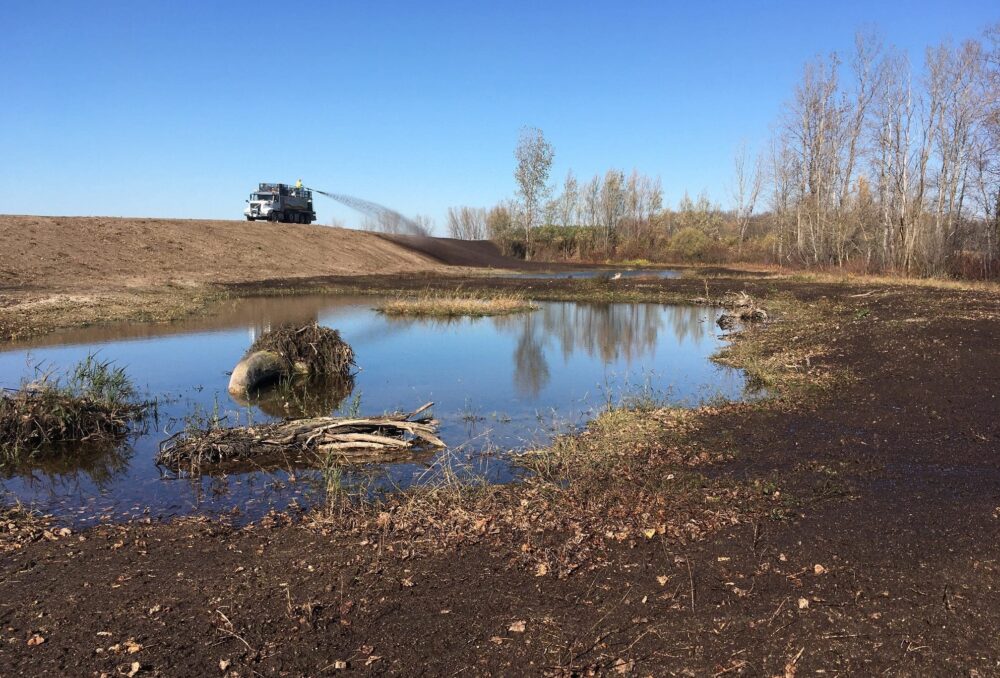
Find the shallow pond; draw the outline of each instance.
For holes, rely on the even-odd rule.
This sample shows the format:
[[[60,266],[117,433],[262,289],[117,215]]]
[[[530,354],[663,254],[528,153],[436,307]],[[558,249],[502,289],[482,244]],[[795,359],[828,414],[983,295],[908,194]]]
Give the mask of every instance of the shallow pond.
[[[294,469],[177,479],[152,462],[159,442],[195,419],[219,413],[239,422],[266,420],[282,411],[282,402],[247,406],[233,401],[227,393],[228,373],[257,335],[282,321],[316,321],[338,329],[355,350],[359,368],[353,393],[340,401],[336,396],[320,400],[324,409],[357,407],[365,414],[411,410],[431,400],[449,450],[421,459],[353,470],[347,477],[350,482],[363,477],[375,488],[402,486],[434,477],[444,465],[460,475],[475,474],[500,483],[518,476],[506,451],[545,443],[553,433],[582,425],[600,409],[630,396],[647,395],[690,406],[715,397],[736,398],[744,394],[743,374],[708,360],[723,344],[715,324],[718,309],[639,304],[540,303],[537,311],[515,316],[447,321],[386,318],[371,309],[379,301],[372,297],[309,296],[236,300],[221,305],[210,315],[178,323],[105,326],[51,334],[27,344],[9,344],[0,349],[0,386],[14,387],[37,368],[67,368],[92,353],[125,366],[139,389],[158,401],[158,416],[149,422],[149,430],[123,449],[94,451],[73,462],[6,472],[0,479],[0,493],[79,523],[146,515],[164,517],[193,512],[233,512],[252,519],[273,508],[307,504],[317,498],[316,472]]]

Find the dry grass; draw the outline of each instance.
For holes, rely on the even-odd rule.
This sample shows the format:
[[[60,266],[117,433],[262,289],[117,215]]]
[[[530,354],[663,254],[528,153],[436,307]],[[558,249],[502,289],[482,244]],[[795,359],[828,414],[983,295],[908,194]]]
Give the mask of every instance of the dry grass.
[[[18,389],[0,394],[0,464],[20,463],[41,457],[73,452],[63,443],[74,443],[120,440],[128,434],[131,423],[143,416],[146,405],[137,401],[134,390],[123,369],[89,356],[75,367],[64,381],[42,373],[33,382],[24,384]]]
[[[539,307],[520,295],[508,294],[486,297],[478,297],[454,295],[438,295],[431,293],[425,293],[420,296],[407,296],[388,301],[377,308],[379,312],[391,316],[444,317],[482,317],[534,311]]]
[[[313,526],[327,534],[350,534],[387,546],[387,551],[405,557],[477,542],[513,546],[521,563],[540,575],[566,576],[581,567],[596,566],[612,543],[659,539],[681,545],[773,510],[772,500],[749,485],[707,478],[700,471],[725,458],[724,453],[704,448],[693,439],[704,413],[673,409],[645,410],[612,409],[599,416],[583,434],[559,438],[548,448],[523,454],[518,461],[530,474],[521,484],[499,485],[457,479],[442,461],[438,481],[389,494],[375,500],[340,490],[332,493],[329,507],[313,514]]]
[[[772,265],[752,265],[735,263],[731,265],[733,269],[770,274],[770,279],[853,285],[877,285],[914,287],[949,290],[985,291],[1000,292],[1000,283],[993,281],[966,280],[942,277],[921,277],[887,274],[866,274],[835,270],[804,270],[790,269]],[[694,270],[695,277],[703,277]]]

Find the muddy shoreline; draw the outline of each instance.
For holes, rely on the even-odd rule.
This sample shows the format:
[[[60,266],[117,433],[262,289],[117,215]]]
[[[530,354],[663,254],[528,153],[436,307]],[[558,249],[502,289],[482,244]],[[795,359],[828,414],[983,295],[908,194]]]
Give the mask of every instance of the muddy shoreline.
[[[388,292],[431,289],[503,289],[542,299],[677,301],[743,289],[777,311],[774,322],[739,339],[726,359],[770,381],[777,395],[765,401],[705,408],[683,425],[667,415],[623,419],[591,434],[619,461],[605,483],[622,494],[573,504],[575,515],[549,516],[564,498],[513,486],[486,502],[434,503],[410,522],[417,499],[365,514],[274,516],[242,530],[205,520],[107,526],[69,535],[36,531],[23,547],[0,554],[0,661],[14,673],[40,675],[141,670],[144,674],[321,675],[346,667],[354,672],[408,674],[419,666],[428,674],[569,674],[578,673],[804,675],[811,672],[993,675],[1000,667],[1000,605],[994,592],[1000,584],[1000,432],[995,395],[1000,389],[1000,296],[993,290],[762,278],[721,271],[708,278],[601,282],[409,277],[345,277],[232,285],[214,292],[238,296],[316,291]],[[644,516],[643,506],[673,507]]]

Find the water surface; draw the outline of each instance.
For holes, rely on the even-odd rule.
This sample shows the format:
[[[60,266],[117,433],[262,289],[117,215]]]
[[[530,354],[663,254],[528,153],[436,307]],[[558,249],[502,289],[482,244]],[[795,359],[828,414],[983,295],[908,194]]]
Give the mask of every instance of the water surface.
[[[49,467],[9,471],[0,480],[0,491],[40,508],[80,522],[145,515],[165,517],[196,511],[237,513],[251,518],[273,509],[316,500],[315,473],[300,468],[178,480],[152,463],[159,442],[194,419],[217,415],[241,422],[267,420],[297,407],[297,402],[280,401],[248,406],[232,400],[226,391],[228,373],[257,335],[284,321],[314,321],[338,329],[355,350],[359,367],[353,392],[320,399],[326,409],[347,408],[359,400],[362,414],[411,410],[431,400],[449,451],[402,463],[367,467],[347,475],[350,481],[363,476],[376,487],[403,486],[434,477],[445,463],[460,474],[479,474],[496,483],[518,476],[507,451],[544,444],[553,433],[581,425],[610,402],[618,403],[625,394],[647,391],[672,403],[693,405],[713,397],[738,398],[744,390],[743,374],[708,361],[722,343],[715,325],[718,309],[640,304],[542,302],[536,312],[493,318],[443,321],[387,318],[371,310],[378,300],[371,297],[308,296],[236,300],[220,305],[212,315],[170,324],[128,324],[80,329],[48,335],[32,342],[6,345],[0,353],[0,386],[12,387],[33,374],[34,367],[64,369],[92,353],[125,366],[140,390],[159,400],[158,416],[132,444],[115,450],[92,450],[78,459]]]

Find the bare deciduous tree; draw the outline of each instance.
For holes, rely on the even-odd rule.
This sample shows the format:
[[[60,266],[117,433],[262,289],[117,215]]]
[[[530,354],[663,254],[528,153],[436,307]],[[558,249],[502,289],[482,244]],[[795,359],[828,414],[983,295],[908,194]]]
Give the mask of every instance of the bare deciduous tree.
[[[747,149],[745,144],[741,144],[734,159],[734,184],[733,188],[734,210],[739,235],[738,248],[741,252],[750,221],[755,209],[762,185],[762,164],[759,157],[752,165],[748,165]]]
[[[487,238],[487,215],[485,209],[465,206],[448,208],[447,225],[450,237],[467,240],[481,240]]]
[[[531,229],[536,225],[541,209],[550,191],[548,183],[550,171],[554,158],[554,150],[540,129],[526,127],[521,130],[520,138],[515,150],[515,158],[517,162],[514,174],[518,189],[522,210],[521,216],[526,246],[530,254]]]

